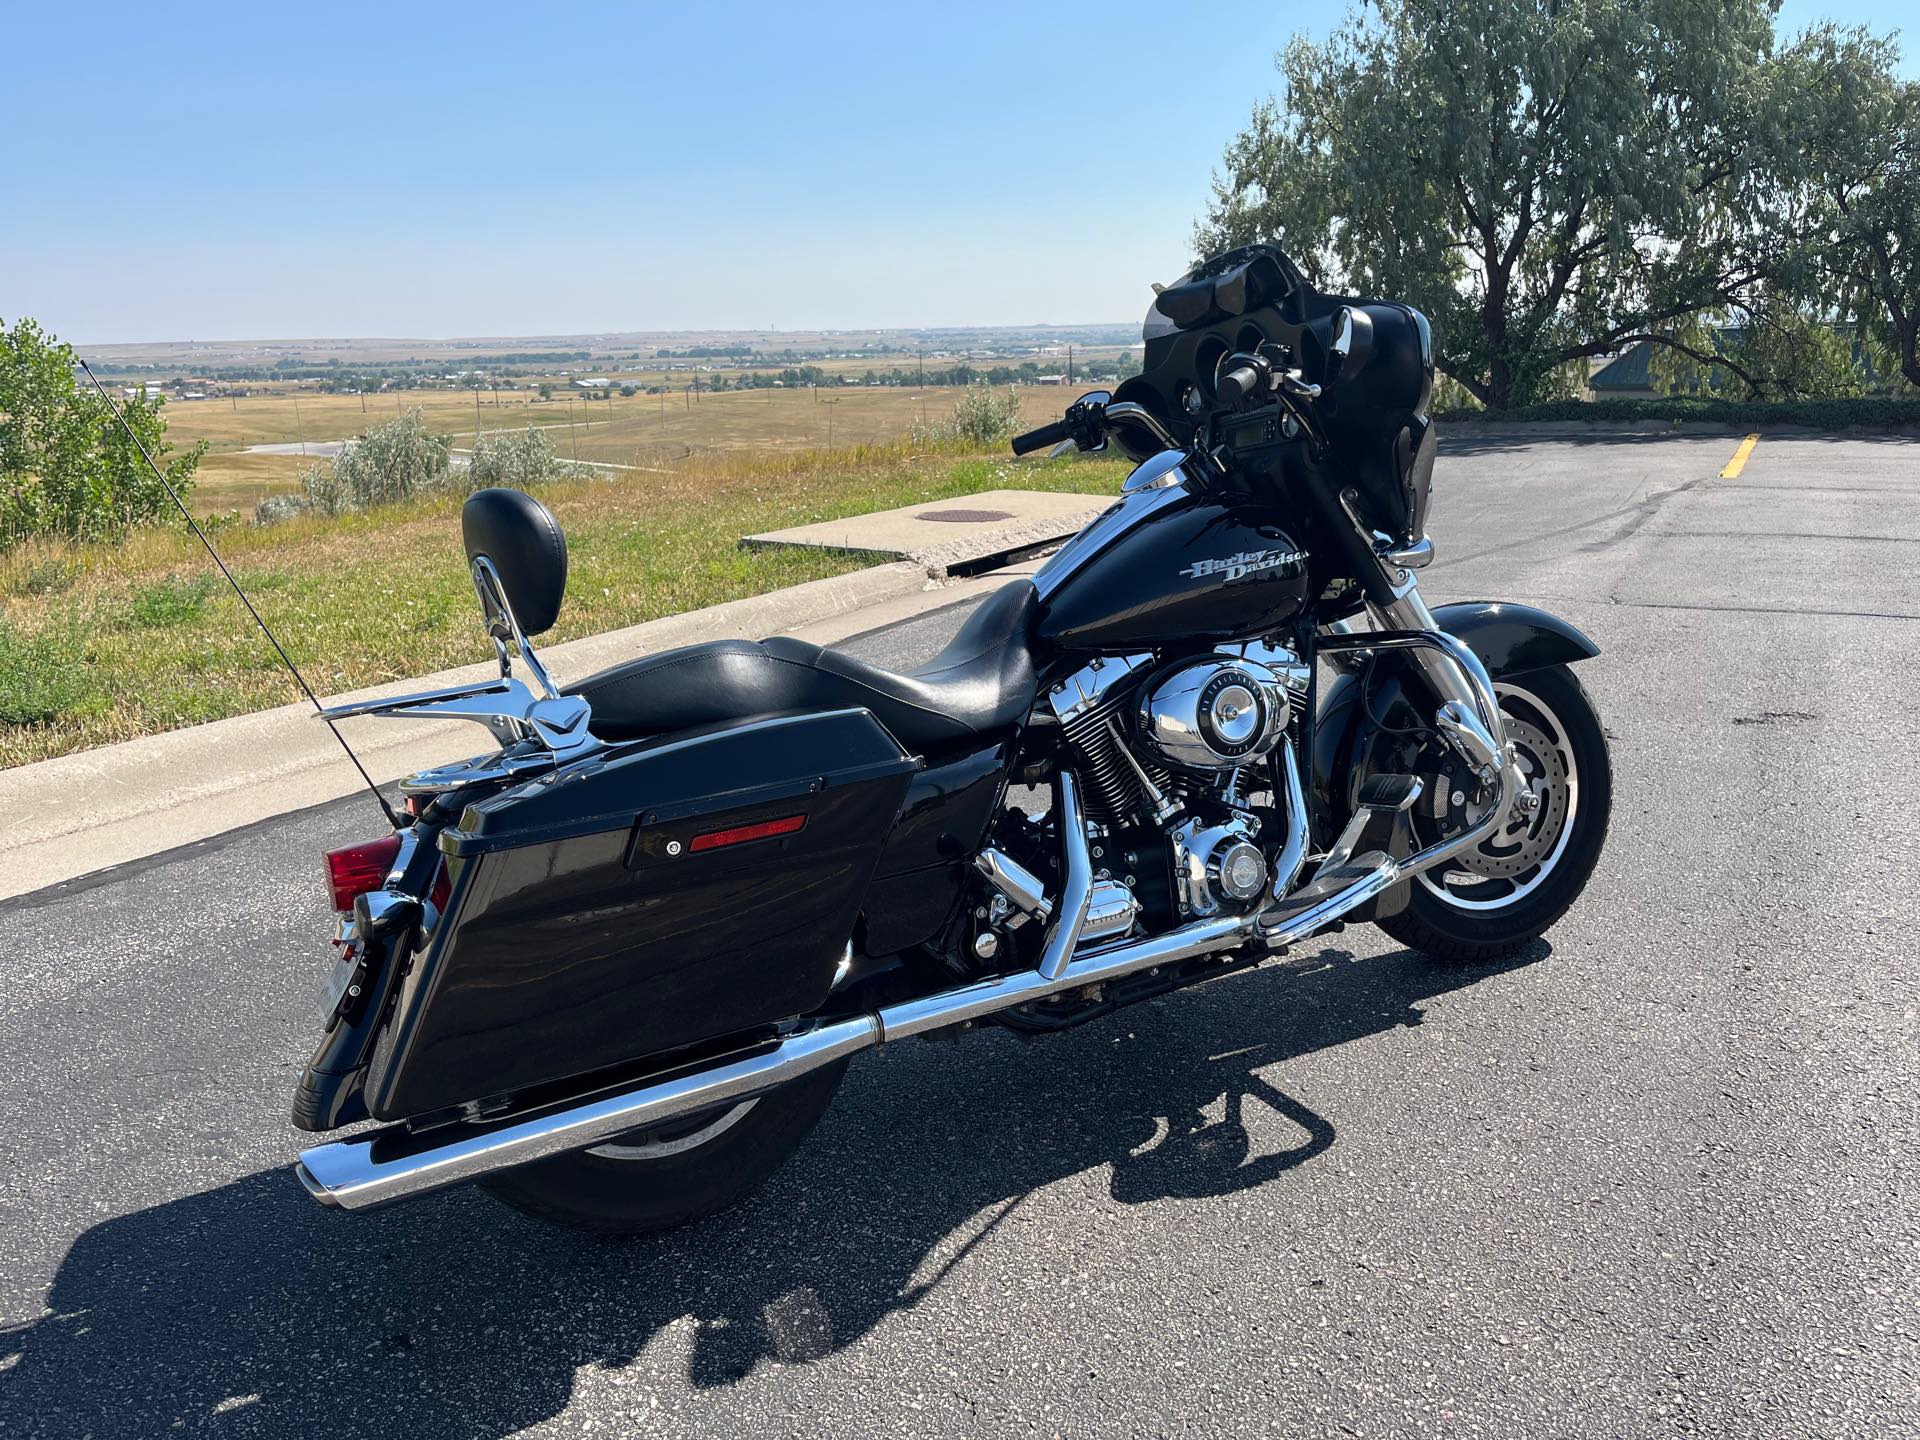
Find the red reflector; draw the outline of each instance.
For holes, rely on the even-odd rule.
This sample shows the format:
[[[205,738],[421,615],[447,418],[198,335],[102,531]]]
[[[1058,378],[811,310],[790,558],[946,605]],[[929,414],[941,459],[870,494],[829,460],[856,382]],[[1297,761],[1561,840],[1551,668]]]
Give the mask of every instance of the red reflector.
[[[396,834],[381,840],[372,841],[327,852],[325,858],[329,888],[335,910],[350,911],[357,896],[381,887],[397,856],[400,846],[400,836]]]
[[[738,827],[701,834],[693,837],[689,844],[690,851],[699,852],[797,832],[807,823],[804,813]]]

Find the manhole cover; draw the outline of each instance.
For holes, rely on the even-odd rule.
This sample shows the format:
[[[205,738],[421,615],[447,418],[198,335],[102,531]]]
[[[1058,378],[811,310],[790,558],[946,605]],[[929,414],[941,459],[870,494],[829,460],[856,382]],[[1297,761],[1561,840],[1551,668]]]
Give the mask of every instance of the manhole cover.
[[[922,512],[913,517],[918,520],[933,522],[958,523],[981,523],[1008,520],[1014,518],[1011,512],[991,510],[962,508],[939,511]]]

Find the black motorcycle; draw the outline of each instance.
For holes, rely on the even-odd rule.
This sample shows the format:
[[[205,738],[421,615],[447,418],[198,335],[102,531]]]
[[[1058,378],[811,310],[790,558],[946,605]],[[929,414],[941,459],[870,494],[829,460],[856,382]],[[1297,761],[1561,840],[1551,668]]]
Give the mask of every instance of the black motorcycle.
[[[1402,943],[1445,960],[1492,958],[1533,941],[1570,907],[1596,865],[1609,820],[1610,762],[1600,722],[1570,667],[1597,648],[1573,626],[1522,604],[1425,605],[1417,589],[1435,448],[1428,321],[1406,305],[1319,295],[1280,251],[1259,245],[1220,256],[1160,292],[1147,318],[1143,372],[1013,446],[1118,447],[1139,462],[1117,502],[1037,571],[993,593],[927,666],[897,674],[794,638],[698,643],[556,687],[528,640],[553,626],[566,580],[566,543],[547,508],[518,491],[479,491],[464,507],[463,540],[501,671],[498,681],[327,712],[469,718],[492,728],[494,752],[407,779],[405,828],[326,857],[341,925],[326,1034],[301,1079],[294,1119],[306,1131],[389,1122],[302,1152],[298,1177],[322,1203],[357,1210],[475,1177],[512,1206],[588,1229],[632,1233],[688,1221],[737,1200],[777,1168],[821,1115],[855,1053],[912,1036],[953,1036],[980,1023],[1053,1032],[1265,958],[1337,924],[1369,919]]]

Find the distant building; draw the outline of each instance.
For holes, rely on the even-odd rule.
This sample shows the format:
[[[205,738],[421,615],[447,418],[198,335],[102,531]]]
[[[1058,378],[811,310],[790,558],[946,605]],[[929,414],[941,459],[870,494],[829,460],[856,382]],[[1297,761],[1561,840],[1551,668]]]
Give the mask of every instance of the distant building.
[[[575,388],[588,389],[604,389],[609,387],[615,382],[605,377],[586,377],[576,379],[571,382]]]
[[[1657,393],[1653,385],[1651,366],[1655,344],[1643,341],[1635,343],[1589,377],[1586,387],[1597,396],[1605,398],[1653,396]]]

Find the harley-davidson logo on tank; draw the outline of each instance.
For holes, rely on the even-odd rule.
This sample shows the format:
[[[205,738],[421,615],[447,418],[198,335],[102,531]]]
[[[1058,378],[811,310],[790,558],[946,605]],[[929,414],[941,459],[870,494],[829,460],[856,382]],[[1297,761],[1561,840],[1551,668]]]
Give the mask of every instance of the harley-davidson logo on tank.
[[[1304,562],[1305,556],[1298,550],[1283,547],[1239,552],[1229,557],[1200,560],[1179,572],[1184,577],[1192,579],[1223,577],[1223,583],[1230,583],[1270,570],[1288,567]]]

